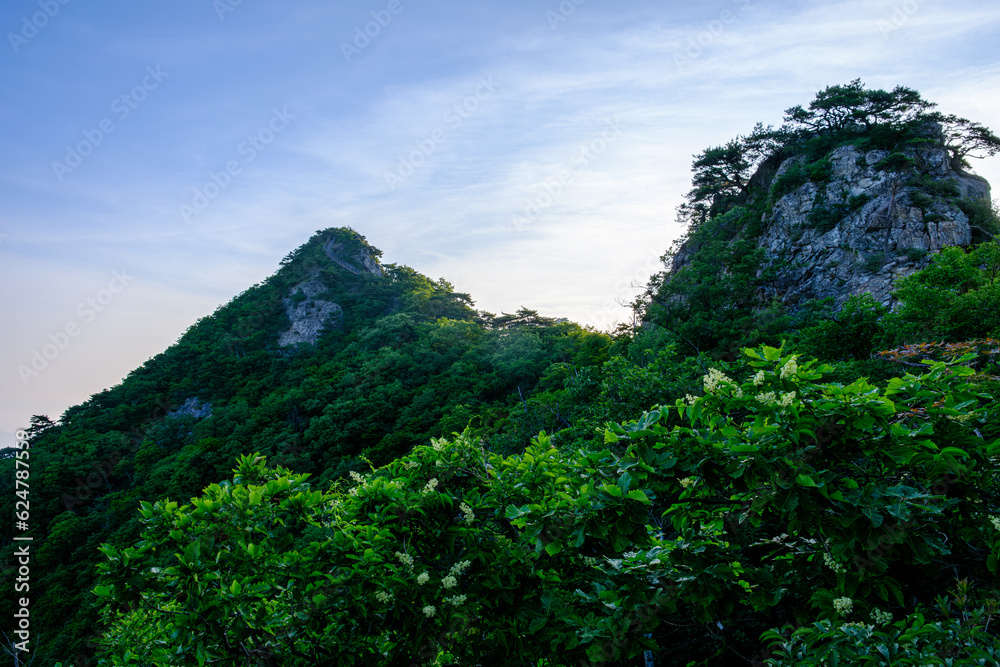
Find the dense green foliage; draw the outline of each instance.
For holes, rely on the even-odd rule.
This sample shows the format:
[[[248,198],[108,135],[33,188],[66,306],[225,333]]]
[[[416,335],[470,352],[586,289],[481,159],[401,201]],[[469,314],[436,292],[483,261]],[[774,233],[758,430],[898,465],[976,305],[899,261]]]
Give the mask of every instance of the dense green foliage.
[[[408,456],[323,492],[311,488],[304,475],[266,467],[264,457],[243,456],[231,483],[210,486],[187,506],[171,502],[143,503],[143,539],[126,550],[107,546],[98,594],[104,601],[110,665],[277,664],[533,664],[541,658],[554,665],[619,662],[646,649],[670,648],[670,664],[704,664],[767,651],[757,638],[766,628],[816,623],[828,630],[826,639],[796,634],[793,641],[836,643],[841,633],[873,632],[867,621],[890,633],[942,614],[935,595],[961,577],[970,586],[962,609],[996,603],[1000,550],[1000,441],[988,442],[978,432],[995,400],[967,384],[968,369],[939,363],[920,376],[908,375],[879,388],[860,380],[848,386],[821,382],[822,369],[767,347],[749,353],[750,377],[736,382],[714,367],[703,379],[704,393],[607,429],[602,449],[555,444],[543,433],[520,455],[490,453],[471,433],[416,448]],[[1000,655],[1000,641],[983,630],[984,616],[965,621],[972,633],[959,645],[931,643],[917,664],[930,665],[943,656]],[[776,651],[769,664],[790,664]]]
[[[1000,246],[994,241],[976,247],[967,252],[960,248],[947,248],[937,255],[927,269],[898,281],[898,295],[904,304],[891,319],[891,324],[906,342],[934,339],[954,341],[989,337],[1000,333]]]

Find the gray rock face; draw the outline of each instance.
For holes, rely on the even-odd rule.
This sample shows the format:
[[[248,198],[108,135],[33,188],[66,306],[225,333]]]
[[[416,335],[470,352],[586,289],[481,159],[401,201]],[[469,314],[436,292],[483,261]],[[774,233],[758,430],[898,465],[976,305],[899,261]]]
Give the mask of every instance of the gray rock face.
[[[948,246],[969,246],[973,240],[968,218],[950,197],[929,196],[915,187],[906,186],[904,177],[872,168],[888,154],[879,150],[863,154],[852,146],[841,146],[829,156],[834,168],[827,184],[808,182],[780,198],[764,218],[764,230],[758,242],[779,274],[766,298],[778,297],[791,305],[805,298],[834,297],[838,306],[851,296],[868,292],[878,301],[890,307],[894,305],[891,293],[896,280],[925,267],[933,254]],[[991,189],[985,179],[953,169],[946,148],[922,149],[922,169],[932,181],[951,182],[965,199],[989,199]],[[810,213],[817,207],[831,209],[842,204],[845,216],[826,230],[810,220]],[[801,157],[787,159],[778,170],[778,176],[788,171]]]
[[[291,322],[290,328],[279,335],[278,346],[285,347],[302,343],[314,344],[330,320],[338,322],[342,313],[342,307],[333,302],[315,298],[327,291],[327,287],[317,278],[313,277],[295,286],[292,290],[289,298],[283,300],[287,316]],[[298,294],[302,294],[305,298],[295,299]]]
[[[344,247],[342,243],[337,242],[335,238],[330,238],[325,244],[323,249],[328,258],[337,265],[357,275],[364,272],[383,277],[384,273],[376,259],[362,252],[357,253],[351,258],[346,257],[341,253]]]
[[[196,396],[188,399],[180,406],[175,410],[168,413],[167,418],[175,418],[189,416],[198,419],[210,417],[212,413],[212,406],[209,402],[202,403]]]
[[[285,311],[291,323],[290,328],[279,335],[278,343],[281,348],[304,343],[315,344],[324,330],[329,326],[338,327],[343,314],[343,308],[335,302],[318,298],[329,289],[320,277],[318,268],[312,272],[308,279],[294,286],[288,297],[283,300]],[[333,264],[356,276],[368,274],[380,277],[385,275],[375,256],[366,253],[365,249],[357,250],[357,244],[346,243],[335,235],[326,239],[322,248],[324,253]]]

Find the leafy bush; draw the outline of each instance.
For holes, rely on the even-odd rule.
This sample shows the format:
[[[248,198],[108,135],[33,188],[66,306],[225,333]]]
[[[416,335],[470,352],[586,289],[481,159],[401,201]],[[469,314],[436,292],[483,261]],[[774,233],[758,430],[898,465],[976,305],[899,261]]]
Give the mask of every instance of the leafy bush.
[[[837,313],[797,332],[792,338],[793,347],[807,356],[819,358],[829,361],[837,361],[847,359],[868,359],[875,344],[884,337],[882,319],[890,310],[874,300],[869,293],[850,297]]]
[[[984,199],[978,200],[962,199],[956,203],[969,219],[969,223],[972,229],[974,243],[984,243],[990,241],[996,241],[1000,234],[1000,210],[995,203]]]
[[[828,182],[832,175],[833,167],[832,162],[827,158],[823,158],[805,166],[803,170],[806,175],[810,180],[818,182]]]
[[[837,634],[845,618],[897,617],[902,633],[919,627],[917,642],[884,631],[902,660],[926,659],[928,645],[939,646],[924,618],[955,576],[969,580],[967,609],[985,605],[980,594],[998,585],[1000,442],[988,443],[979,433],[995,401],[965,381],[973,371],[942,362],[878,388],[860,379],[848,385],[820,382],[824,368],[768,347],[747,351],[751,376],[741,382],[713,367],[703,379],[704,392],[606,429],[603,450],[558,448],[542,433],[523,454],[504,457],[486,452],[470,433],[416,448],[410,455],[324,492],[311,489],[305,476],[266,467],[263,457],[242,456],[231,483],[210,486],[187,506],[165,501],[142,504],[143,538],[130,548],[105,547],[99,587],[109,665],[364,664],[387,665],[446,660],[500,664],[513,654],[523,663],[621,660],[645,650],[668,651],[673,665],[765,650],[753,636],[789,623],[818,630],[792,637],[791,659],[832,643],[850,655]],[[996,649],[996,637],[979,629],[966,643],[984,652]]]
[[[853,212],[860,209],[871,200],[871,196],[865,192],[860,194],[851,196],[848,200],[848,207]]]
[[[886,327],[897,333],[897,341],[903,343],[925,340],[946,340],[951,342],[987,337],[1000,332],[1000,247],[995,241],[978,245],[968,252],[958,247],[946,248],[936,255],[928,267],[899,281],[896,294],[901,303],[897,312],[889,318],[891,325]]]
[[[916,163],[914,158],[902,153],[897,152],[893,152],[874,165],[873,168],[878,171],[886,171],[900,173],[906,172],[914,167]]]
[[[771,188],[771,199],[777,200],[788,194],[790,194],[809,181],[809,177],[801,162],[795,162],[786,169],[784,173],[775,180]]]
[[[941,198],[955,198],[959,197],[960,193],[957,183],[954,179],[934,179],[925,175],[920,177],[915,184],[930,195]]]
[[[983,628],[989,623],[989,616],[981,608],[973,621],[964,623],[960,618],[941,621],[926,620],[922,614],[916,614],[896,623],[880,627],[879,623],[821,621],[796,630],[787,638],[775,631],[766,632],[763,638],[774,642],[774,654],[765,663],[774,667],[817,667],[829,665],[845,665],[871,667],[969,667],[1000,664],[1000,642]]]
[[[879,252],[870,253],[863,261],[863,266],[866,272],[871,273],[875,273],[879,272],[886,262],[886,256],[884,252],[879,251]]]
[[[849,204],[839,203],[829,203],[823,197],[818,197],[817,203],[808,215],[808,222],[822,234],[830,231],[843,219],[852,212]]]

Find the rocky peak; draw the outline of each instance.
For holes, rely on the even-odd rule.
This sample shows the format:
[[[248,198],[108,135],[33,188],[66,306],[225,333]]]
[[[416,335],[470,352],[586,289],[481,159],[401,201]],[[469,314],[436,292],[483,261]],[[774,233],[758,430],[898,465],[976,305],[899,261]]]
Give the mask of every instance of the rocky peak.
[[[804,298],[834,297],[838,306],[851,296],[867,292],[884,305],[893,306],[892,292],[895,281],[926,266],[932,255],[949,246],[969,246],[974,240],[969,218],[962,209],[961,201],[990,199],[990,186],[983,178],[955,169],[948,150],[941,145],[908,151],[916,166],[912,169],[896,171],[883,167],[890,152],[875,150],[862,153],[852,145],[842,145],[831,152],[826,165],[812,165],[812,173],[826,169],[820,181],[809,180],[797,186],[797,174],[807,168],[802,155],[783,160],[774,177],[770,191],[779,195],[763,218],[764,226],[757,245],[765,250],[768,263],[776,269],[776,277],[767,295],[793,304]]]
[[[884,150],[861,151],[850,143],[834,148],[825,158],[811,162],[803,154],[765,160],[751,179],[751,196],[768,198],[755,243],[765,253],[759,277],[768,268],[775,274],[758,295],[764,303],[776,298],[792,306],[806,299],[832,297],[838,307],[852,295],[868,293],[885,306],[894,307],[892,292],[896,281],[927,266],[932,256],[947,246],[971,246],[976,235],[965,210],[970,202],[991,200],[989,182],[958,167],[945,145],[929,145],[904,151],[914,166],[895,171],[885,166],[891,153]],[[676,275],[692,263],[701,248],[684,243],[674,254],[669,274]],[[737,237],[747,238],[743,231]]]
[[[349,252],[346,244],[338,240],[336,236],[332,236],[323,244],[323,251],[332,262],[356,275],[366,272],[378,276],[383,276],[384,272],[373,254],[366,253],[363,249],[358,249],[350,256],[344,253]]]
[[[354,276],[384,276],[384,272],[377,259],[381,252],[368,245],[362,236],[349,228],[320,230],[310,241],[288,256],[283,264],[290,265],[293,270],[297,268],[297,278],[303,278],[293,285],[282,302],[290,324],[289,328],[279,335],[278,345],[284,347],[305,343],[314,344],[326,328],[339,326],[343,313],[342,306],[328,299],[321,298],[338,282],[344,283],[343,274],[328,270],[326,261]],[[346,276],[347,283],[357,279]]]

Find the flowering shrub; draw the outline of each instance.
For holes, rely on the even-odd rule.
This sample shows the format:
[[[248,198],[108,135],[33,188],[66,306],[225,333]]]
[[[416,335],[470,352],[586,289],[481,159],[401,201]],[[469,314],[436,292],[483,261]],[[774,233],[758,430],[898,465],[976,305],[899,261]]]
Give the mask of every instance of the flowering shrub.
[[[996,650],[996,637],[966,619],[949,619],[936,597],[959,576],[976,582],[962,605],[987,604],[998,583],[1000,446],[979,436],[990,398],[964,382],[972,371],[942,362],[878,388],[861,379],[849,385],[820,382],[823,368],[767,347],[746,352],[754,374],[742,382],[713,369],[704,378],[705,393],[647,413],[635,422],[607,425],[604,450],[556,448],[543,432],[523,454],[506,457],[484,451],[471,432],[415,448],[410,455],[364,475],[357,473],[325,492],[311,489],[305,475],[268,467],[256,454],[240,458],[233,481],[210,486],[187,506],[165,501],[142,504],[143,539],[130,549],[106,547],[100,587],[108,665],[389,664],[508,663],[513,654],[525,663],[604,664],[667,646],[676,665],[736,653],[781,665],[806,665],[818,654],[834,664],[866,664],[852,642],[895,642],[900,656],[937,655],[959,640],[984,652]]]

